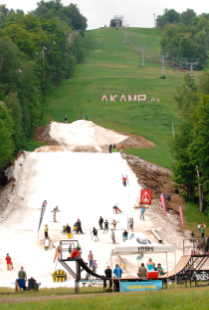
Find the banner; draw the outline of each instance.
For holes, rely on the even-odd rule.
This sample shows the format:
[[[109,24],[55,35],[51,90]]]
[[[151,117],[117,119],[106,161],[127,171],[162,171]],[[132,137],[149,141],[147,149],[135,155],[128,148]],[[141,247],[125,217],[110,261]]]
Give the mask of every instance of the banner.
[[[151,203],[152,191],[150,190],[141,189],[141,199],[140,204],[148,204],[150,205]]]
[[[166,210],[164,197],[163,193],[161,193],[160,198],[163,208],[165,216],[166,218]]]
[[[44,215],[46,208],[47,202],[45,199],[42,205],[40,217],[38,229],[39,232],[41,226]]]
[[[120,292],[128,292],[143,291],[154,290],[158,290],[163,288],[162,281],[163,280],[147,281],[143,280],[145,281],[137,282],[128,282],[120,281]]]
[[[184,228],[183,215],[182,208],[180,204],[179,207],[179,211],[182,225],[183,231],[184,233]]]

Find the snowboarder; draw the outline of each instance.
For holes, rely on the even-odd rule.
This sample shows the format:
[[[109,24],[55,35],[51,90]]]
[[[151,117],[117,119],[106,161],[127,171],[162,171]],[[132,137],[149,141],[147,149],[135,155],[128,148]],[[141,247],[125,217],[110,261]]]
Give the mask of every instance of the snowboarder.
[[[104,218],[103,220],[102,216],[100,216],[99,223],[100,229],[103,230],[103,226]]]
[[[115,204],[113,207],[113,213],[117,213],[115,214],[120,213],[122,212],[117,205],[119,204]]]
[[[59,207],[57,206],[53,209],[54,210],[50,212],[53,212],[53,221],[56,222],[57,222],[56,215],[57,212],[60,212]]]
[[[48,225],[45,225],[44,227],[45,239],[48,239],[49,238],[48,233]]]
[[[11,257],[10,257],[8,252],[6,258],[7,266],[7,270],[10,270],[11,272],[11,266],[12,262],[11,261]]]
[[[83,234],[82,227],[81,226],[81,222],[78,218],[77,223],[77,233],[79,233],[79,232]]]
[[[94,239],[96,242],[98,237],[98,232],[96,228],[94,226],[92,231]]]
[[[112,153],[112,144],[110,144],[109,147],[109,153]]]
[[[67,224],[65,228],[67,233],[67,238],[70,239],[72,237],[71,232],[71,227]]]
[[[108,233],[109,228],[109,224],[108,220],[105,220],[104,227],[104,232],[103,233],[105,233],[105,232]]]
[[[115,233],[113,229],[111,229],[111,238],[113,243],[115,243],[116,242],[115,237]]]

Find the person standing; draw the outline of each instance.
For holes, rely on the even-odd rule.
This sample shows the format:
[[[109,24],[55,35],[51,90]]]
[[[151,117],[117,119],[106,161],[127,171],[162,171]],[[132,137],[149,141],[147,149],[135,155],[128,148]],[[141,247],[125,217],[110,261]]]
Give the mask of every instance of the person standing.
[[[67,116],[65,116],[64,121],[66,124],[67,122]]]
[[[86,119],[87,121],[88,119],[88,114],[85,115]]]
[[[18,273],[18,279],[23,279],[26,283],[27,277],[27,275],[25,271],[24,272],[24,267],[21,267],[20,271]]]
[[[104,227],[104,234],[105,232],[108,233],[109,228],[109,224],[108,220],[105,220]]]
[[[72,237],[71,232],[71,228],[68,223],[65,228],[67,234],[67,238],[70,239]]]
[[[77,222],[77,233],[81,232],[79,233],[83,234],[83,233],[80,219],[78,219]]]
[[[203,237],[204,239],[205,229],[202,225],[201,230],[202,239]]]
[[[48,226],[47,223],[44,227],[44,229],[45,239],[49,239],[48,232]]]
[[[80,112],[79,117],[80,121],[82,118],[82,113]]]
[[[113,225],[113,229],[116,230],[116,226],[118,222],[115,220],[113,220],[112,225]]]
[[[12,262],[11,261],[11,257],[10,257],[8,252],[6,258],[7,266],[7,270],[10,270],[11,272],[11,266]]]
[[[141,219],[145,220],[144,213],[145,215],[145,208],[143,207],[142,206],[141,211],[140,220],[143,220]]]
[[[98,236],[98,232],[96,228],[94,226],[93,228],[93,232],[92,230],[93,236],[95,241],[97,241]]]
[[[109,153],[112,153],[112,144],[110,144],[109,147]]]
[[[122,175],[123,186],[124,185],[126,188],[127,184],[127,177],[124,175]]]
[[[203,220],[203,226],[205,230],[204,234],[205,232],[206,234],[206,226],[207,228],[205,220]]]
[[[117,263],[116,266],[113,272],[116,278],[121,278],[122,276],[123,271],[122,270]]]
[[[115,237],[115,233],[113,229],[111,229],[111,238],[113,243],[115,244],[116,242]]]
[[[198,225],[197,225],[199,233],[201,233],[201,225],[198,221]]]
[[[92,251],[89,251],[88,257],[89,263],[89,267],[91,267],[94,257],[93,256]]]
[[[120,152],[123,152],[123,145],[121,145],[120,150]]]
[[[133,218],[130,218],[128,223],[129,225],[129,227],[132,231],[133,229],[133,227],[134,223]]]
[[[93,260],[91,265],[92,267],[93,272],[96,273],[96,269],[98,266],[96,260]]]
[[[109,288],[113,287],[112,286],[112,278],[111,280],[112,276],[112,271],[110,267],[111,266],[107,266],[107,270],[106,268],[104,272],[107,278],[110,278],[109,283]],[[107,281],[105,278],[104,283],[104,287],[106,287],[107,286],[106,281]]]
[[[99,223],[100,229],[103,230],[103,226],[104,218],[103,220],[102,216],[100,216]]]

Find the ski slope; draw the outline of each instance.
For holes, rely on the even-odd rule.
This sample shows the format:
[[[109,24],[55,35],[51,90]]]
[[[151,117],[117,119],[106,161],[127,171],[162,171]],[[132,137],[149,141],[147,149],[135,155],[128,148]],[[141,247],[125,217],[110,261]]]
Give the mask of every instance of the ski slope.
[[[52,248],[48,251],[44,251],[43,225],[48,224],[51,243],[67,238],[61,234],[62,226],[68,223],[72,227],[78,217],[81,221],[85,235],[76,235],[83,249],[84,259],[90,250],[95,249],[95,255],[103,268],[110,256],[110,250],[114,247],[111,243],[110,234],[106,235],[99,233],[100,244],[95,245],[91,239],[89,228],[98,227],[99,215],[111,222],[114,218],[118,221],[116,238],[121,239],[121,229],[127,228],[127,217],[133,217],[133,207],[137,204],[140,187],[135,176],[119,153],[76,153],[65,151],[67,152],[35,152],[20,156],[15,164],[14,174],[16,179],[16,186],[10,198],[10,203],[7,212],[1,220],[0,231],[1,242],[0,247],[1,258],[0,265],[0,272],[4,276],[0,278],[0,285],[9,287],[16,277],[13,272],[6,271],[5,260],[6,252],[11,255],[16,273],[22,265],[28,274],[42,281],[44,286],[54,286],[51,276],[54,270],[53,258],[54,252]],[[47,200],[47,206],[40,232],[39,239],[37,244],[37,231],[41,208],[43,200]],[[51,210],[58,205],[61,212],[57,213],[57,223],[53,223]],[[122,184],[122,174],[128,175],[129,185],[125,188]],[[123,214],[113,215],[113,206],[116,202]]]

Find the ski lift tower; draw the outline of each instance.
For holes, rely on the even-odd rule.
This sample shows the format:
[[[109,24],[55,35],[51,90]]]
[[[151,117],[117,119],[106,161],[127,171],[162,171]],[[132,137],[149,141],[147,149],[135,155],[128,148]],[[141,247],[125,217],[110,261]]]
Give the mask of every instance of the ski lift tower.
[[[190,66],[190,77],[193,78],[193,65],[195,65],[199,64],[199,60],[196,58],[186,58],[184,61],[184,63],[189,66]]]
[[[142,66],[144,66],[144,51],[149,48],[148,47],[146,44],[146,46],[142,46],[138,45],[139,49],[143,50],[142,51]]]

